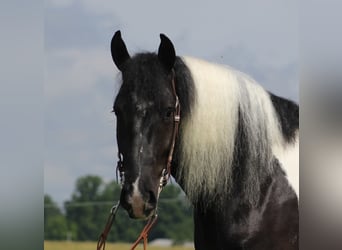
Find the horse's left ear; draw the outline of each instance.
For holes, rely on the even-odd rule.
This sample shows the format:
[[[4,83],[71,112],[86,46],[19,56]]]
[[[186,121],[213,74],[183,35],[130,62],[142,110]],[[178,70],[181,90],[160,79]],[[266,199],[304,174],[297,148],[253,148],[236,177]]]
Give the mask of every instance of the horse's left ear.
[[[171,70],[173,67],[175,63],[176,56],[174,47],[172,43],[169,38],[164,35],[165,34],[160,34],[161,43],[160,44],[158,51],[158,57],[160,61],[167,70]]]

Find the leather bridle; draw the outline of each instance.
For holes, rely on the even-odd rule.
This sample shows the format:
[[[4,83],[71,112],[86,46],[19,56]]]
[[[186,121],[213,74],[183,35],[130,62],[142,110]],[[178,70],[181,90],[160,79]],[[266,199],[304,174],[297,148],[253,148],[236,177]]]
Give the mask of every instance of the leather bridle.
[[[179,99],[176,91],[175,78],[175,72],[172,68],[171,75],[172,73],[172,78],[171,82],[173,94],[175,99],[175,106],[173,120],[174,125],[173,128],[171,144],[166,164],[166,167],[162,170],[159,187],[158,188],[158,197],[163,188],[165,187],[171,175],[171,169],[174,150],[178,133],[179,132],[180,114],[181,109]],[[119,202],[111,208],[110,214],[105,227],[99,238],[97,245],[97,250],[105,249],[105,242],[107,237],[115,218],[116,213],[121,203]],[[134,244],[132,245],[131,250],[135,249],[141,240],[143,240],[144,250],[146,249],[147,245],[147,240],[148,234],[152,227],[155,223],[157,219],[157,213],[155,208],[155,212],[149,220],[138,238]],[[124,184],[124,163],[122,158],[123,156],[119,149],[118,156],[119,159],[117,163],[116,171],[117,175],[119,172],[121,186]],[[118,180],[118,174],[117,177]]]
[[[174,124],[174,128],[173,129],[171,145],[167,160],[166,168],[162,171],[161,183],[160,188],[162,189],[167,183],[171,175],[171,170],[173,155],[176,141],[179,130],[180,116],[180,105],[178,96],[176,91],[175,80],[175,73],[173,69],[172,70],[172,86],[173,94],[175,98],[175,108],[173,120]]]

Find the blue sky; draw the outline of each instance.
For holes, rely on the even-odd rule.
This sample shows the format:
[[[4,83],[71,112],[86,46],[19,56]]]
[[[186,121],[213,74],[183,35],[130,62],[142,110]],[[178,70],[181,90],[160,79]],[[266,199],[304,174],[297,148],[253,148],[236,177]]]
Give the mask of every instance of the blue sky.
[[[178,55],[188,55],[232,66],[250,75],[267,89],[279,95],[298,101],[299,95],[298,80],[298,25],[298,1],[263,0],[257,1],[180,1],[165,2],[161,1],[118,1],[100,0],[96,1],[84,0],[47,0],[45,4],[45,60],[44,115],[45,123],[44,192],[51,195],[59,204],[69,198],[74,188],[75,180],[82,175],[95,174],[108,181],[116,177],[114,169],[116,159],[115,119],[111,111],[115,93],[118,88],[118,71],[112,62],[109,46],[113,33],[119,28],[131,54],[141,51],[156,51],[160,42],[158,33],[164,33],[173,41]]]

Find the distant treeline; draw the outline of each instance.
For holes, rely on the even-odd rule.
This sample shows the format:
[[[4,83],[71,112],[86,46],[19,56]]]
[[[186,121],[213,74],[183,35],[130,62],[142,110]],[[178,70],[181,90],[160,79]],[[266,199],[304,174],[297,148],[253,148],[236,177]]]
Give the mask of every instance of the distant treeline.
[[[120,186],[114,181],[105,184],[99,176],[89,176],[80,177],[76,182],[75,189],[71,196],[71,199],[65,202],[62,208],[56,204],[50,196],[46,194],[44,198],[44,212],[45,240],[66,240],[66,239],[78,241],[96,241],[103,229],[112,206],[119,199],[120,191]],[[193,230],[192,209],[178,186],[168,184],[161,193],[158,209],[158,219],[157,223],[149,234],[149,239],[152,240],[156,238],[169,238],[174,240],[174,242],[179,243],[186,241],[193,241]],[[123,242],[132,242],[138,237],[146,221],[138,221],[130,219],[125,211],[121,208],[117,214],[114,224],[108,237],[108,241]]]

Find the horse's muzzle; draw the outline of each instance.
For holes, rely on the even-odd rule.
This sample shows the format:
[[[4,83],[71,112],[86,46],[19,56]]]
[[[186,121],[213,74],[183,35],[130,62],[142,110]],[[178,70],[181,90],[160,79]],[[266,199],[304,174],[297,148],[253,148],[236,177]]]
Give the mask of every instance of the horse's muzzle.
[[[128,212],[130,218],[137,219],[146,219],[153,215],[154,212],[156,208],[157,202],[156,196],[153,191],[144,192],[143,194],[139,191],[133,190],[135,191],[130,193],[128,189],[123,188],[121,193],[120,202],[121,206]]]

